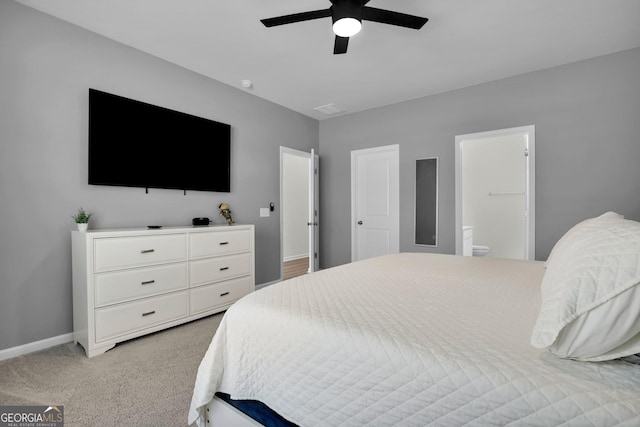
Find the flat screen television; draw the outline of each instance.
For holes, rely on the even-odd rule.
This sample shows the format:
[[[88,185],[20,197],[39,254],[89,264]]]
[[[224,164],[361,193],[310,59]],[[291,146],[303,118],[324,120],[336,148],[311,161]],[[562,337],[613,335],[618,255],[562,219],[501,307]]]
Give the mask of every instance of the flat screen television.
[[[92,89],[89,89],[89,133],[88,184],[99,185],[225,192],[230,192],[230,125]]]

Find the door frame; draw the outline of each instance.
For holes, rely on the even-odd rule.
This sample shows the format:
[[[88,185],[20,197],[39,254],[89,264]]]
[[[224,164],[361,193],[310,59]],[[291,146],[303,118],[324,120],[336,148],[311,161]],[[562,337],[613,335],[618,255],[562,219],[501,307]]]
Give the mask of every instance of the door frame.
[[[357,189],[357,160],[359,155],[364,154],[372,154],[386,152],[392,152],[395,156],[396,160],[397,182],[397,199],[396,204],[393,208],[396,215],[395,221],[392,225],[392,247],[396,253],[399,252],[400,229],[399,225],[400,211],[399,201],[400,197],[399,162],[399,144],[382,146],[351,151],[351,262],[357,260],[357,241],[356,237],[357,229],[357,202],[358,198]]]
[[[525,126],[461,135],[456,135],[455,140],[455,225],[455,245],[456,255],[462,255],[463,242],[462,223],[463,204],[462,197],[462,144],[465,140],[489,138],[511,135],[525,135],[526,146],[525,165],[525,260],[535,260],[535,125]]]
[[[319,244],[319,211],[320,207],[319,194],[319,154],[312,148],[310,153],[309,162],[309,189],[308,193],[309,199],[308,217],[309,233],[309,254],[308,273],[312,273],[320,269],[319,260],[319,251],[320,253]]]

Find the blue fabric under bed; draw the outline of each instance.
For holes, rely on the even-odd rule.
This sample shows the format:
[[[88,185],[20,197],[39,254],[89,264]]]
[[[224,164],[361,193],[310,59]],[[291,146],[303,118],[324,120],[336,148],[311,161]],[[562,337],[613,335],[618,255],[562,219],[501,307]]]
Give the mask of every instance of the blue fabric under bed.
[[[231,399],[229,394],[218,392],[217,391],[216,396],[258,422],[267,427],[298,427],[295,423],[290,422],[261,402],[254,400],[235,400]]]

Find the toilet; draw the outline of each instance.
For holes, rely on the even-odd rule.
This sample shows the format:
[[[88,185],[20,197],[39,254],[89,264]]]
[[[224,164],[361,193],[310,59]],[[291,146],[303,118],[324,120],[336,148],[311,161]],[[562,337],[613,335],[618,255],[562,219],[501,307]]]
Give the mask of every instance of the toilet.
[[[474,245],[472,247],[472,252],[473,256],[484,256],[489,253],[490,249],[488,246]]]

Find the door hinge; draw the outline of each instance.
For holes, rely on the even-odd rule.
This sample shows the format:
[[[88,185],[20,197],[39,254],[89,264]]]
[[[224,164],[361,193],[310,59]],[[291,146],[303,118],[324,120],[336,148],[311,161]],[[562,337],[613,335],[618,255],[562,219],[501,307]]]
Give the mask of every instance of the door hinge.
[[[525,157],[528,157],[529,155],[529,150],[526,148],[525,147],[524,153]]]

